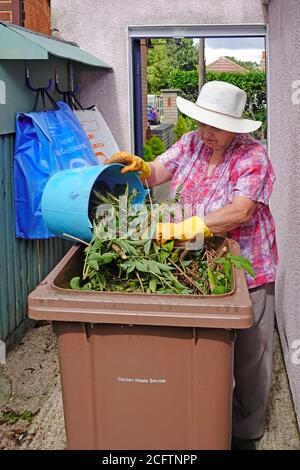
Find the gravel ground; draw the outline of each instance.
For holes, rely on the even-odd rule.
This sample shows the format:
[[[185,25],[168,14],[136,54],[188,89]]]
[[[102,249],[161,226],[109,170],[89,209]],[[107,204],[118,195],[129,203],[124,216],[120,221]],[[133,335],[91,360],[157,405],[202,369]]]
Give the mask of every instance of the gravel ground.
[[[0,369],[0,440],[0,449],[65,449],[65,442],[64,423],[56,345],[56,341],[50,325],[41,323],[35,328],[28,332],[20,344],[8,354],[7,364]],[[274,366],[273,383],[265,435],[257,445],[257,449],[300,449],[300,442],[295,415],[277,332],[274,333]]]

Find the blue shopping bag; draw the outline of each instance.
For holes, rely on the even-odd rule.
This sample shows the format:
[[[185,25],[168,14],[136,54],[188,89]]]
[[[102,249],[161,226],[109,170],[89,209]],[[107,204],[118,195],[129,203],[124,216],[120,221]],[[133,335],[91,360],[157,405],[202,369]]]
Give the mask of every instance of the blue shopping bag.
[[[53,174],[61,170],[86,166],[97,165],[97,161],[90,143],[78,120],[68,105],[60,101],[56,103],[57,109],[40,112],[20,113],[16,115],[16,134],[14,158],[14,191],[15,213],[15,227],[16,237],[30,239],[43,239],[55,236],[47,228],[41,215],[41,200],[43,191],[48,180]]]

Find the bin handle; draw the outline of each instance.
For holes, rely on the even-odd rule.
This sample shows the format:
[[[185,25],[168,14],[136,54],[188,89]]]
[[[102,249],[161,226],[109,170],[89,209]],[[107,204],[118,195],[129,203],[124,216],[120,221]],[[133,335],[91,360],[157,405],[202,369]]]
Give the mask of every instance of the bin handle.
[[[91,338],[92,332],[89,330],[92,329],[93,329],[94,325],[93,323],[84,323],[82,322],[81,324],[83,329],[84,335],[85,333],[86,341],[89,342],[90,340],[90,336]]]

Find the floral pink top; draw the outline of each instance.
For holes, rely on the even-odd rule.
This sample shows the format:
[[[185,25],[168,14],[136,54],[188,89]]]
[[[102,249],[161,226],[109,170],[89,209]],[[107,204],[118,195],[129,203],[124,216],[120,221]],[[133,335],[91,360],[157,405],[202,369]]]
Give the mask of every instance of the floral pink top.
[[[258,203],[251,220],[242,224],[237,228],[228,232],[228,236],[239,243],[242,255],[246,257],[252,262],[255,273],[255,279],[246,274],[248,287],[253,288],[275,280],[278,257],[275,233],[275,224],[268,205],[275,177],[273,169],[264,147],[248,134],[238,134],[210,176],[206,176],[209,162],[212,151],[200,140],[199,133],[195,131],[186,134],[164,153],[156,159],[174,174],[171,183],[171,197],[175,196],[176,191],[180,188],[180,204],[184,206],[190,206],[191,214],[207,214],[215,211],[231,203],[234,196],[241,196],[249,198]]]

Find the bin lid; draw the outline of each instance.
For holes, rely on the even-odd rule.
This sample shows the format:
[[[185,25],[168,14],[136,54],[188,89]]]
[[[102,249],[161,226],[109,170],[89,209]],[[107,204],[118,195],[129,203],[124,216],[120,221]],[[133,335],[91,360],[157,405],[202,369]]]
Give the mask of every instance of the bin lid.
[[[196,327],[236,329],[247,328],[252,325],[252,306],[243,270],[234,268],[235,288],[231,294],[215,296],[189,295],[176,294],[172,295],[160,294],[82,291],[63,288],[66,279],[70,280],[75,275],[74,266],[82,262],[82,250],[80,246],[74,246],[54,269],[29,296],[29,317],[33,319],[69,322],[99,323],[172,326],[179,327]],[[234,240],[229,240],[230,250],[233,254],[239,254],[239,246]]]
[[[33,59],[48,60],[49,54],[82,63],[91,66],[110,70],[113,68],[97,57],[82,49],[76,44],[52,37],[47,36],[24,28],[20,26],[12,25],[0,21],[0,59],[14,59],[29,60]]]

